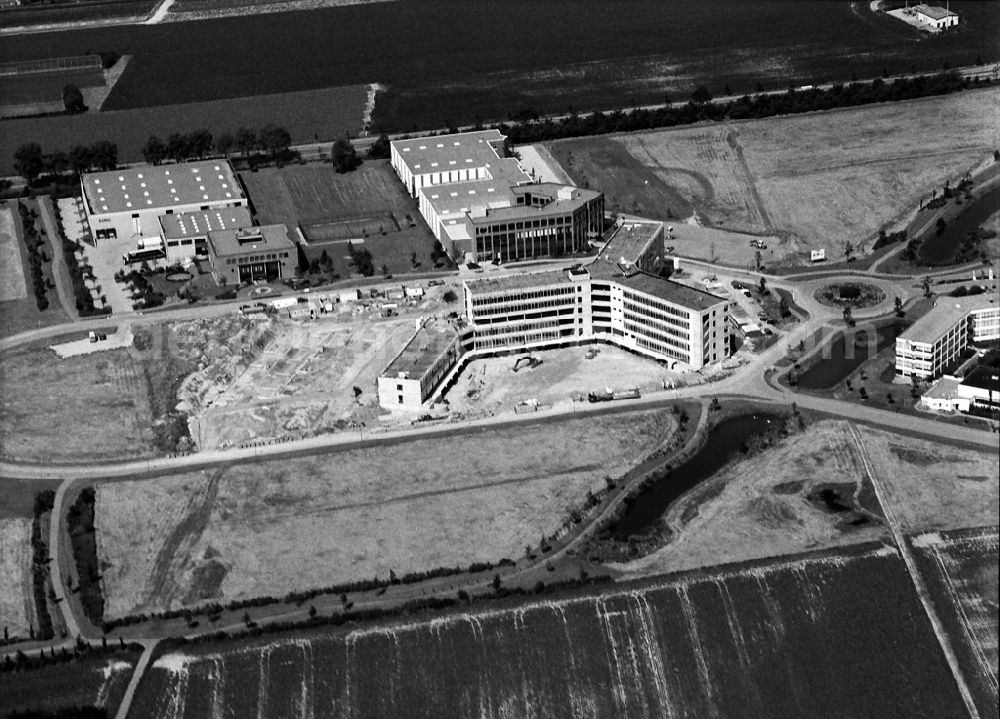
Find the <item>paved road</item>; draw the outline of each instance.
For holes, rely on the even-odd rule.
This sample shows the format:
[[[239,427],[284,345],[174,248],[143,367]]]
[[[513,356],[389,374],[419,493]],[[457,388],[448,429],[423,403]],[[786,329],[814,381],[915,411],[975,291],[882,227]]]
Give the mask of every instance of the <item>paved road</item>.
[[[49,546],[51,560],[50,569],[51,582],[56,598],[55,603],[62,615],[69,634],[71,638],[82,637],[80,627],[69,600],[64,583],[64,577],[69,576],[68,566],[74,561],[71,556],[67,557],[66,544],[62,540],[62,534],[66,509],[64,505],[65,496],[73,483],[74,479],[68,479],[61,483],[56,493],[50,521]]]

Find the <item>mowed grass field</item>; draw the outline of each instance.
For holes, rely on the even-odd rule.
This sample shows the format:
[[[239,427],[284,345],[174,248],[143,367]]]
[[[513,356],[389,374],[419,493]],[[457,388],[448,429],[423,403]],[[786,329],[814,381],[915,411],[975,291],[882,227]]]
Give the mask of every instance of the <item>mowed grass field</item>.
[[[554,142],[546,146],[577,183],[604,190],[611,209],[674,221],[696,212],[699,222],[727,231],[781,237],[780,243],[771,241],[764,261],[799,258],[808,250],[825,248],[829,258],[842,258],[845,242],[859,246],[875,238],[879,228],[901,220],[935,189],[989,157],[1000,142],[1000,126],[989,120],[1000,114],[1000,91],[989,89],[930,99],[792,117],[705,125],[688,128]],[[714,243],[719,259],[744,262],[749,237],[720,234],[710,238],[679,228],[676,246],[679,254],[708,259]]]
[[[284,595],[290,591],[405,573],[523,556],[524,547],[555,531],[573,507],[581,506],[588,490],[603,487],[605,475],[619,476],[670,439],[676,423],[666,410],[491,430],[453,438],[429,439],[296,459],[234,466],[214,471],[98,485],[96,522],[107,618],[189,604],[202,600]]]
[[[294,143],[312,142],[317,136],[327,138],[359,133],[362,127],[368,88],[364,85],[353,84],[348,86],[286,93],[279,89],[277,94],[225,99],[209,102],[191,102],[166,106],[108,111],[90,112],[78,115],[4,120],[0,140],[0,173],[13,174],[13,153],[25,142],[38,142],[46,153],[58,150],[68,151],[72,146],[109,139],[117,144],[120,162],[143,162],[142,147],[152,134],[165,141],[171,134],[206,129],[216,136],[233,132],[240,126],[258,128],[272,122],[287,129]],[[134,59],[122,77],[122,82],[129,77]]]
[[[377,272],[384,265],[394,274],[433,270],[434,263],[431,257],[435,239],[420,214],[415,201],[408,194],[387,160],[366,160],[357,170],[340,175],[329,165],[294,165],[279,169],[271,168],[239,174],[261,223],[280,222],[292,227],[302,226],[310,245],[303,248],[308,260],[320,256],[325,248],[337,273],[346,277],[353,271],[349,264],[349,240],[371,252]],[[417,267],[410,261],[414,252],[417,256]]]

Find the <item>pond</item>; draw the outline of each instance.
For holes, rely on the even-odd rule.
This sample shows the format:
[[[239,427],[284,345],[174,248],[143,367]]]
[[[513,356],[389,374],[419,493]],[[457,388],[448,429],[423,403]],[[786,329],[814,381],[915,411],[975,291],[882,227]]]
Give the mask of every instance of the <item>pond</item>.
[[[992,214],[1000,211],[1000,185],[977,199],[957,217],[947,224],[943,233],[939,235],[933,230],[926,235],[920,246],[918,253],[921,260],[927,264],[938,265],[950,262],[959,248],[967,233],[981,227]]]
[[[824,357],[806,369],[798,378],[798,387],[804,389],[829,389],[837,384],[866,361],[873,358],[881,351],[894,344],[896,337],[907,327],[905,322],[893,322],[879,327],[873,332],[871,328],[863,329],[853,329],[839,335],[828,347],[820,350]]]
[[[711,477],[741,451],[744,441],[753,436],[767,432],[783,420],[778,414],[756,413],[726,419],[710,430],[706,443],[691,459],[660,478],[652,485],[636,497],[612,530],[613,535],[620,540],[627,540],[629,536],[640,534],[657,524],[675,500],[700,482]]]

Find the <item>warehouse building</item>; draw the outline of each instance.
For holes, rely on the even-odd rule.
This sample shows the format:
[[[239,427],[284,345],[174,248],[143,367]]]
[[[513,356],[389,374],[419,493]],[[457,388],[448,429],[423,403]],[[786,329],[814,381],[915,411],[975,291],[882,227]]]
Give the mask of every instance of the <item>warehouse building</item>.
[[[898,376],[925,379],[940,376],[945,367],[957,358],[961,352],[970,346],[1000,339],[1000,306],[991,292],[959,299],[942,298],[933,309],[908,328],[896,339],[895,352],[895,367]]]
[[[380,379],[380,403],[387,408],[419,409],[433,395],[443,379],[460,370],[460,364],[471,357],[557,347],[598,341],[610,343],[676,368],[696,370],[727,358],[729,350],[729,301],[711,293],[651,274],[674,260],[663,255],[663,224],[658,222],[621,221],[595,260],[570,269],[516,274],[468,280],[464,284],[465,321],[461,330],[453,333],[430,358],[420,362],[393,362]],[[421,339],[419,331],[411,345],[435,347],[432,338]]]
[[[210,263],[214,274],[219,281],[226,284],[239,284],[260,281],[273,281],[281,278],[294,276],[297,259],[297,251],[294,242],[289,238],[287,227],[282,224],[209,231],[207,237]]]
[[[182,263],[195,258],[207,258],[209,253],[208,234],[215,231],[252,227],[253,223],[252,215],[245,206],[177,214],[166,214],[159,217],[161,247],[165,250],[167,264]]]
[[[128,240],[130,246],[142,239],[158,238],[160,234],[159,216],[247,206],[247,200],[229,163],[223,159],[155,166],[148,166],[104,172],[85,173],[80,177],[85,209],[92,234],[97,241],[111,239]]]
[[[495,130],[482,131],[391,142],[391,164],[412,196],[418,200],[419,209],[434,235],[449,253],[474,261],[509,261],[579,252],[587,248],[589,242],[599,240],[603,230],[604,198],[601,192],[551,183],[533,183],[516,159],[505,156],[505,136]]]

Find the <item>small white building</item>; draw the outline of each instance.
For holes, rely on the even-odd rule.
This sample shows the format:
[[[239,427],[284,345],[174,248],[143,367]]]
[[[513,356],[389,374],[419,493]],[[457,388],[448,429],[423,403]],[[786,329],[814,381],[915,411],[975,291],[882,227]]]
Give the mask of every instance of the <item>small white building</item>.
[[[912,8],[917,21],[938,30],[943,30],[952,27],[957,26],[959,22],[959,16],[947,8],[922,4],[918,4]]]

